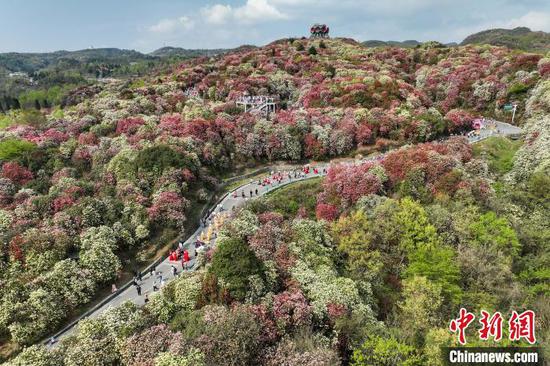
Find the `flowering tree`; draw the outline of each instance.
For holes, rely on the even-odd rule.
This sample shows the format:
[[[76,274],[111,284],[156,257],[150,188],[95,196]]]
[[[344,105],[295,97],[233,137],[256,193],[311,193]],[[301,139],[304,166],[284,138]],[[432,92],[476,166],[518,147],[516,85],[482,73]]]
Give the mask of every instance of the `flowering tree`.
[[[449,122],[449,130],[454,132],[465,129],[470,128],[474,118],[471,114],[463,110],[457,109],[453,109],[445,114],[445,120]]]
[[[177,334],[171,332],[166,325],[158,325],[147,329],[140,333],[134,335],[126,340],[121,353],[122,357],[124,363],[130,365],[155,366],[155,359],[159,353],[166,352],[169,348],[171,343],[181,341],[181,335]],[[143,345],[147,345],[147,347],[143,347]]]
[[[33,179],[33,175],[31,171],[21,166],[16,162],[7,162],[2,165],[2,171],[1,173],[2,177],[9,179],[13,182],[19,185],[24,185]]]
[[[339,212],[338,207],[334,205],[322,203],[318,203],[316,207],[316,217],[319,219],[328,220],[326,221],[331,221],[335,220],[338,216]]]
[[[290,330],[291,328],[310,325],[312,320],[312,309],[302,292],[299,290],[295,290],[291,291],[287,291],[277,294],[273,299],[273,309],[272,309],[275,320],[280,329],[285,330]]]
[[[152,206],[147,211],[151,220],[155,222],[170,225],[177,227],[181,227],[186,219],[184,213],[189,205],[189,201],[176,192],[170,191],[165,191],[157,194],[153,199]]]
[[[139,127],[143,125],[145,122],[143,119],[139,118],[128,118],[120,120],[117,123],[116,129],[116,133],[119,134],[126,134],[128,135],[136,133]]]
[[[84,251],[80,256],[80,262],[83,267],[89,270],[93,278],[99,283],[105,283],[114,279],[121,266],[119,258],[114,253],[110,247],[101,243],[97,243],[89,249]]]
[[[381,182],[379,177],[369,172],[373,165],[369,163],[365,163],[358,166],[341,164],[331,166],[328,171],[327,176],[323,184],[324,191],[319,195],[318,200],[320,203],[331,204],[345,208],[349,207],[358,200],[361,196],[378,192],[382,187]],[[322,208],[327,211],[330,206]]]

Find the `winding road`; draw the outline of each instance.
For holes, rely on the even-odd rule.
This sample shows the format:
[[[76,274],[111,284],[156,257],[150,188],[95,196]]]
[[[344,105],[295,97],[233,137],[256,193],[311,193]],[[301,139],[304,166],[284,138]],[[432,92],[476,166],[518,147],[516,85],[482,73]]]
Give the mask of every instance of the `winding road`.
[[[143,305],[146,294],[150,296],[153,292],[153,285],[159,282],[159,275],[161,275],[165,282],[169,282],[175,278],[172,272],[172,266],[176,267],[179,275],[183,270],[181,262],[172,262],[167,258],[157,264],[155,269],[158,274],[144,273],[140,285],[143,292],[139,296],[137,292],[136,287],[128,283],[113,295],[109,296],[108,300],[92,309],[53,336],[54,342],[49,339],[43,342],[51,346],[60,339],[73,333],[79,321],[86,317],[97,318],[109,308],[115,307],[126,301],[131,301],[138,305]],[[317,175],[311,168],[308,175],[302,172],[300,177],[295,178],[292,173],[290,177],[285,173],[280,183],[275,183],[265,186],[259,185],[257,181],[251,181],[226,194],[214,207],[209,217],[217,217],[224,216],[229,212],[244,205],[249,200],[254,199],[283,186],[308,179],[325,175],[322,170],[332,163],[329,162],[311,165],[319,170]],[[478,136],[467,138],[471,144],[489,137],[498,135],[503,136],[518,135],[522,133],[521,129],[504,122],[496,122],[496,129],[481,130]],[[205,236],[208,231],[213,232],[216,224],[215,220],[207,220],[205,224],[198,227],[194,233],[184,242],[184,248],[188,249],[191,257],[189,271],[196,270],[194,252],[194,244],[201,236]],[[301,167],[288,165],[286,171],[294,170]],[[355,164],[372,159],[354,160],[349,163]]]

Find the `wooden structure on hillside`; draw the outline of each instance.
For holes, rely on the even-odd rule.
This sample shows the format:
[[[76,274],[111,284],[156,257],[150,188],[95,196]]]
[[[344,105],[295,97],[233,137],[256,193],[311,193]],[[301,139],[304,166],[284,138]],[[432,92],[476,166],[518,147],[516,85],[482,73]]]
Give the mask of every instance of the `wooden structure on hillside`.
[[[254,114],[260,114],[269,119],[270,114],[275,112],[276,110],[277,103],[273,97],[263,95],[257,96],[241,95],[236,101],[236,106],[244,108],[244,112],[248,112]]]
[[[329,27],[325,24],[314,24],[310,29],[311,38],[328,38],[329,36]]]
[[[200,96],[198,90],[194,87],[189,87],[191,88],[187,88],[184,92],[184,94],[187,98],[191,98],[200,99]]]

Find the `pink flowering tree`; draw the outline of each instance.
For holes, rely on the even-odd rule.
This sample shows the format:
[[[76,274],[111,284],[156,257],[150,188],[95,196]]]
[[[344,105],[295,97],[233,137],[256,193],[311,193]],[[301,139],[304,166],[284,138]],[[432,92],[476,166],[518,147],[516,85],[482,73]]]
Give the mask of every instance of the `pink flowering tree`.
[[[339,210],[337,206],[331,204],[319,203],[316,206],[316,217],[320,220],[333,221],[338,218],[339,214]]]
[[[318,197],[319,203],[328,204],[335,206],[339,206],[345,209],[349,207],[353,204],[362,196],[373,193],[379,192],[382,188],[381,178],[369,171],[373,166],[372,162],[359,165],[351,165],[341,164],[333,165],[329,168],[327,176],[323,184],[323,191]],[[329,206],[323,206],[321,212],[329,213],[331,210]]]
[[[24,185],[33,179],[33,175],[31,171],[24,167],[23,167],[16,162],[6,162],[2,167],[2,177],[9,179],[15,183],[20,185]]]
[[[140,126],[142,126],[145,122],[143,119],[138,117],[139,118],[128,118],[122,119],[117,122],[116,133],[118,134],[122,134],[131,135],[135,133],[136,133]]]
[[[176,192],[166,191],[155,195],[151,207],[147,209],[150,219],[158,224],[164,224],[181,228],[186,219],[184,213],[191,203],[185,198]]]
[[[445,116],[445,120],[449,123],[448,129],[453,132],[471,128],[472,123],[475,118],[472,114],[460,109],[453,109],[447,112]]]
[[[309,304],[302,291],[298,289],[299,290],[289,290],[278,294],[273,297],[273,315],[278,326],[283,331],[288,331],[294,327],[306,326],[311,325],[312,319],[312,308]]]

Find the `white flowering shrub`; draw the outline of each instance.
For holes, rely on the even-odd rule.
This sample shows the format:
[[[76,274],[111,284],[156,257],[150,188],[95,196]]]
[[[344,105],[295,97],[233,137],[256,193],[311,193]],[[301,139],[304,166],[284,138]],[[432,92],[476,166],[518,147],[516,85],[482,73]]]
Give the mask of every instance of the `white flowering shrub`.
[[[111,281],[116,278],[116,276],[121,267],[121,264],[119,259],[108,245],[97,243],[89,249],[81,253],[80,258],[80,262],[83,267],[89,270],[93,278],[99,283],[105,283]]]

